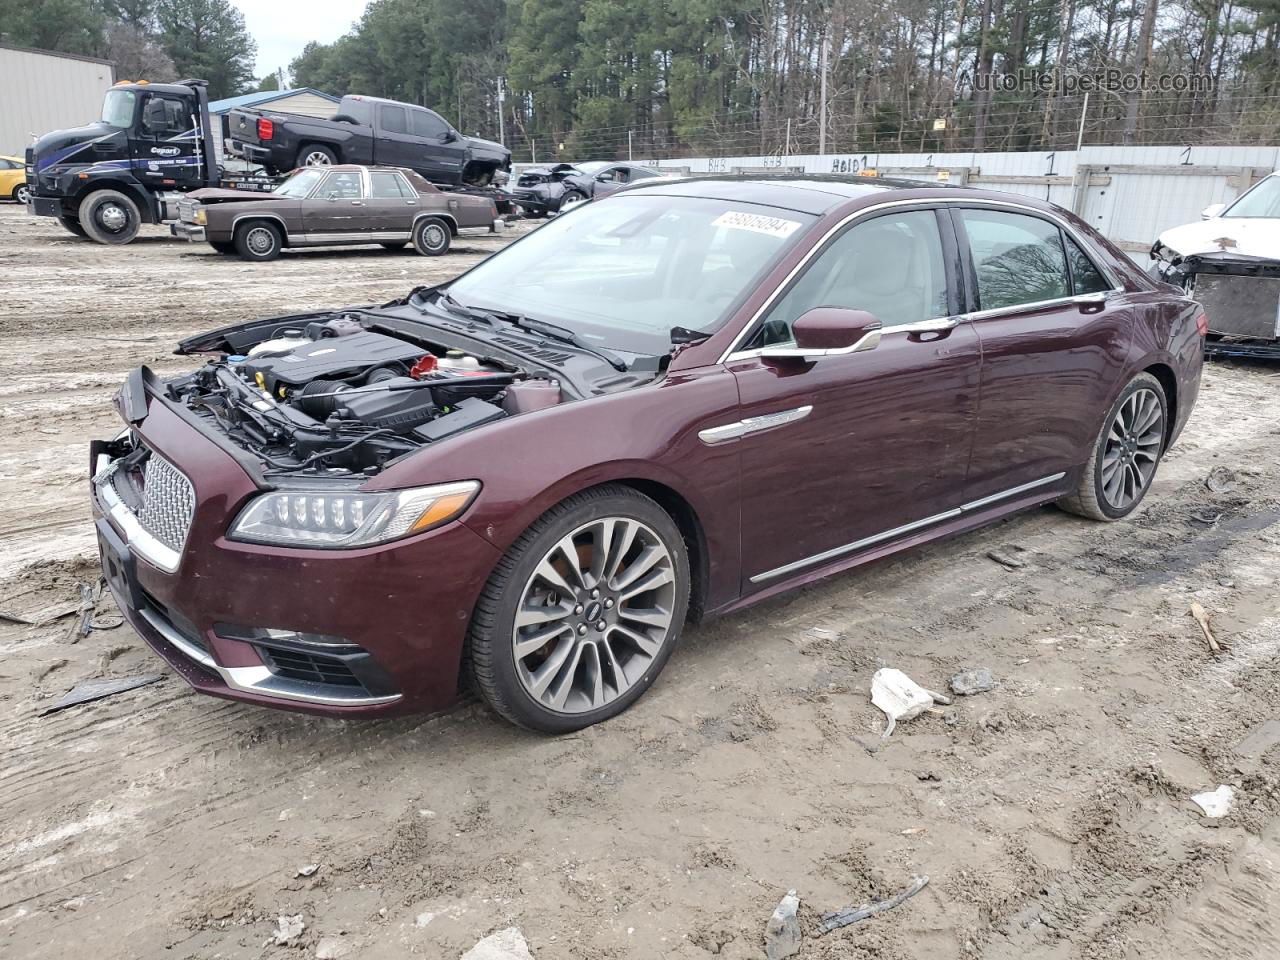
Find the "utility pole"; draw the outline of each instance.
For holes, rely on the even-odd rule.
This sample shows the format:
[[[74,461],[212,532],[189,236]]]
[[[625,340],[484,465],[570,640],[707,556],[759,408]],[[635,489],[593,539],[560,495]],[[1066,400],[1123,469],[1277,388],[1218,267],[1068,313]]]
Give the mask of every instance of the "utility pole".
[[[784,149],[784,156],[789,157],[791,153],[791,118],[788,116],[786,123],[786,129]]]
[[[505,147],[505,125],[504,114],[505,92],[505,82],[504,78],[499,77],[497,81],[497,96],[499,128],[499,142]]]
[[[1086,90],[1084,94],[1079,127],[1076,148],[1077,151],[1081,150],[1085,128],[1089,99],[1090,91]]]
[[[827,126],[827,101],[829,33],[824,33],[822,43],[820,69],[820,106],[819,129],[819,154],[823,156],[826,152]]]
[[[628,142],[628,161],[633,163],[633,152],[632,145],[633,131],[629,129],[627,134]]]

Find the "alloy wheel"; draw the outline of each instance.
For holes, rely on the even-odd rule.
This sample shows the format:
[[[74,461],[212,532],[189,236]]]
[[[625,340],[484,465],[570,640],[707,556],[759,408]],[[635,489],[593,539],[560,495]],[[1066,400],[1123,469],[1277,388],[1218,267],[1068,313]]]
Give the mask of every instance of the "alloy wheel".
[[[512,640],[516,670],[524,690],[541,705],[558,713],[575,714],[595,710],[612,702],[641,680],[671,635],[676,597],[676,566],[669,548],[651,527],[633,518],[613,516],[587,522],[555,543],[543,557],[524,587],[514,620]]]
[[[252,253],[259,256],[271,252],[275,244],[275,237],[268,227],[252,227],[245,236],[245,244]]]
[[[560,211],[564,212],[586,201],[586,197],[576,193],[564,198],[560,205]]]
[[[1141,497],[1154,476],[1164,437],[1164,410],[1160,399],[1152,389],[1141,388],[1129,396],[1120,406],[1108,431],[1101,464],[1101,488],[1107,503],[1116,510],[1124,510]]]
[[[20,184],[15,192],[15,197],[18,203],[24,205],[28,204],[30,193],[29,185],[24,184]]]
[[[433,223],[428,225],[423,229],[422,236],[422,241],[424,246],[430,250],[437,250],[444,246],[447,239],[445,230],[442,226]]]
[[[305,166],[325,166],[331,164],[331,159],[329,155],[322,151],[316,150],[310,152],[305,156],[304,163]]]

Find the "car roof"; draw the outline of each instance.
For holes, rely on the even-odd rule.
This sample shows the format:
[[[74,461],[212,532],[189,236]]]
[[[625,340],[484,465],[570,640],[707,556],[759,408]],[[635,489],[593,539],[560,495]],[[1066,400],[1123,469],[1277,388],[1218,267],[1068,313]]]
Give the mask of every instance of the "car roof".
[[[822,214],[855,200],[864,200],[894,192],[919,193],[919,199],[953,195],[961,189],[979,199],[987,193],[960,187],[938,186],[917,181],[876,177],[812,174],[780,174],[775,175],[696,175],[679,179],[642,180],[625,188],[626,194],[638,191],[657,192],[665,195],[702,197],[768,205],[813,214]],[[1035,201],[1020,197],[1029,206],[1039,206]],[[915,199],[905,194],[901,199]]]

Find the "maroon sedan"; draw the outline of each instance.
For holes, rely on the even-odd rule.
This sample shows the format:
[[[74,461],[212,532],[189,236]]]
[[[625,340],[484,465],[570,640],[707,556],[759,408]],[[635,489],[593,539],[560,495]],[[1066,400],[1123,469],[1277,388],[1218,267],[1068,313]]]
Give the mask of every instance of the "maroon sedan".
[[[1206,320],[1196,303],[1153,281],[1078,219],[1051,205],[1009,195],[858,179],[714,179],[652,182],[574,209],[439,288],[420,288],[395,303],[252,321],[185,340],[179,351],[214,355],[202,368],[164,383],[139,367],[116,401],[128,430],[93,446],[93,499],[105,573],[132,626],[197,690],[250,703],[347,716],[439,709],[472,683],[501,716],[541,731],[567,731],[613,716],[634,702],[660,673],[688,619],[730,612],[800,584],[1048,502],[1099,521],[1123,519],[1137,507],[1196,401]]]

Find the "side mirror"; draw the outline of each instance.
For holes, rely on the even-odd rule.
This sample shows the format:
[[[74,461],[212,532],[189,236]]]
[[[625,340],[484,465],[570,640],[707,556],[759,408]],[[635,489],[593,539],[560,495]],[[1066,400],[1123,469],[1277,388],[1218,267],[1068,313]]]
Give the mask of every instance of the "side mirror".
[[[793,322],[792,329],[795,347],[768,347],[761,351],[762,357],[814,359],[826,356],[843,355],[875,349],[879,344],[883,323],[871,313],[860,310],[828,306],[820,306],[808,310]]]
[[[1216,203],[1208,206],[1201,211],[1201,219],[1206,220],[1215,218],[1221,215],[1226,206],[1226,203]]]
[[[456,141],[459,135],[453,130],[449,128],[442,137],[443,142],[448,143]]]

